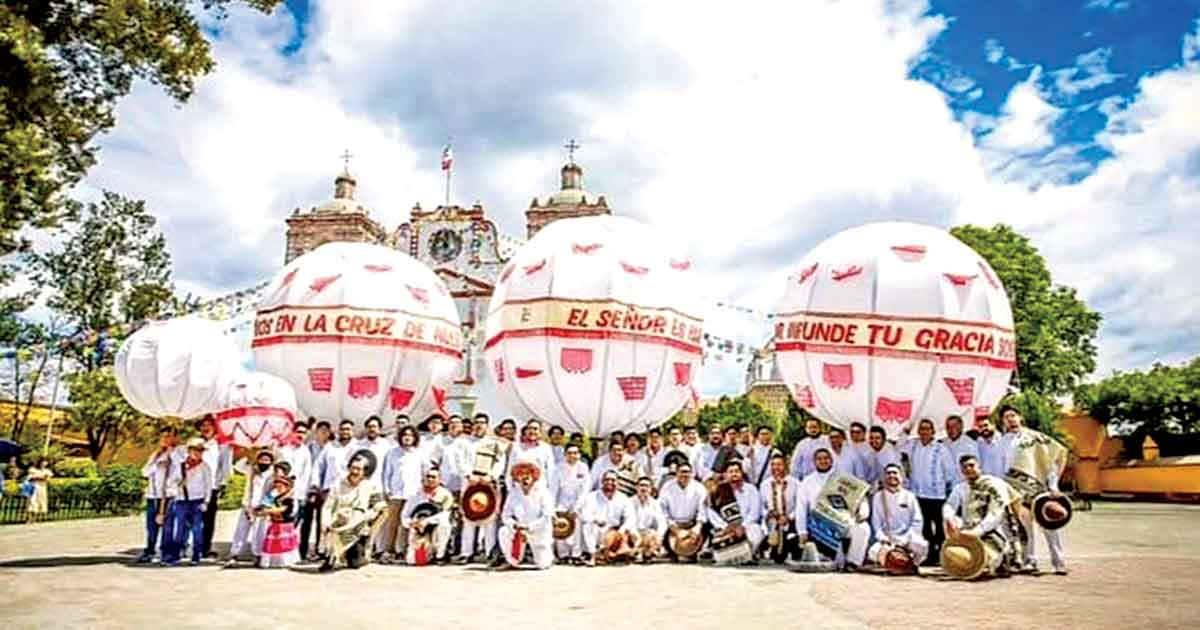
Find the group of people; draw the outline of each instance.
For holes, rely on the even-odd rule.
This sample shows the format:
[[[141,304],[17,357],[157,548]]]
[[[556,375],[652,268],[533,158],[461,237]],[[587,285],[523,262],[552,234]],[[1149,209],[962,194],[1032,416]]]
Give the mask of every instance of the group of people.
[[[165,563],[177,564],[190,532],[192,564],[210,554],[217,501],[234,468],[248,475],[227,563],[251,554],[262,567],[289,566],[301,561],[320,562],[323,571],[378,563],[415,565],[485,562],[499,569],[660,561],[752,564],[762,562],[851,570],[878,567],[916,574],[919,564],[983,564],[971,576],[1036,571],[1031,503],[1037,491],[1057,495],[1059,467],[1025,451],[1053,444],[1047,437],[1024,426],[1019,412],[1008,406],[1000,412],[1005,431],[999,435],[985,419],[977,420],[975,437],[965,434],[961,417],[947,418],[944,439],[935,440],[933,422],[922,419],[891,444],[882,428],[856,424],[824,434],[820,423],[811,419],[789,457],[776,448],[771,427],[711,427],[704,442],[695,426],[651,430],[643,436],[615,434],[593,443],[591,460],[584,453],[584,437],[531,419],[519,428],[512,418],[493,425],[485,413],[471,418],[432,416],[415,427],[400,415],[389,438],[379,417],[368,418],[359,437],[352,422],[298,422],[292,441],[233,464],[231,449],[215,441],[211,419],[198,422],[199,435],[180,448],[171,430],[147,463],[147,546],[139,561],[151,561],[157,546]],[[1056,574],[1067,572],[1059,530],[1042,529]],[[845,514],[832,516],[825,502],[831,487],[846,489]]]

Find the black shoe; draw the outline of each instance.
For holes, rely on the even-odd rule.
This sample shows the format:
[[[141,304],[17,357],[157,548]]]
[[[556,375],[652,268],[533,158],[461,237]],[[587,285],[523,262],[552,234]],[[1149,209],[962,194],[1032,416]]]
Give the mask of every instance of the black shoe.
[[[153,555],[142,554],[137,557],[135,561],[136,564],[145,564],[150,563],[153,559]]]

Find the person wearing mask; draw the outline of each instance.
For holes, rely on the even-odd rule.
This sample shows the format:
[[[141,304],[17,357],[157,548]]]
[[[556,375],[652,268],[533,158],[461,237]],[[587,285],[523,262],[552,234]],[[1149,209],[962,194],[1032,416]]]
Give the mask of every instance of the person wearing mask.
[[[499,529],[498,536],[504,563],[498,569],[516,569],[521,564],[526,546],[531,552],[535,568],[547,569],[554,563],[553,544],[554,501],[545,486],[537,483],[541,473],[536,463],[526,460],[513,467],[511,473],[517,480],[516,490],[506,497],[500,520],[502,524]]]
[[[248,477],[244,490],[240,509],[227,560],[227,566],[236,566],[239,558],[248,548],[257,562],[261,553],[261,547],[265,528],[256,511],[267,491],[274,476],[273,467],[275,463],[275,456],[271,451],[258,451],[252,466],[246,459],[240,460],[233,469]]]

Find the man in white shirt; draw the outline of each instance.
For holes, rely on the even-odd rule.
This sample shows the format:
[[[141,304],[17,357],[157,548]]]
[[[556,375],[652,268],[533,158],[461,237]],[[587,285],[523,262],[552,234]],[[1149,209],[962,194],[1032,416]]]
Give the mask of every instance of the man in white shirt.
[[[649,563],[661,554],[661,544],[668,528],[666,517],[658,500],[653,497],[654,485],[649,476],[638,479],[637,492],[630,502],[630,515],[626,522],[626,543],[633,552],[635,561],[642,563]]]
[[[521,439],[512,445],[508,466],[508,491],[513,492],[516,487],[516,483],[511,474],[512,467],[521,462],[528,461],[535,463],[542,472],[538,484],[548,490],[555,487],[555,481],[556,467],[552,450],[550,446],[540,440],[541,434],[541,423],[535,419],[529,419],[521,430]]]
[[[695,425],[687,425],[683,432],[683,443],[682,448],[688,455],[691,463],[695,471],[699,471],[702,444],[699,437],[699,428]]]
[[[397,444],[382,434],[382,424],[379,416],[370,416],[365,423],[365,432],[363,436],[358,442],[354,450],[369,449],[375,456],[377,462],[383,462],[386,456]],[[382,466],[378,466],[368,480],[379,485]]]
[[[857,450],[847,444],[844,432],[838,428],[832,428],[828,436],[831,454],[834,458],[834,470],[865,480],[865,466]]]
[[[508,495],[503,509],[498,536],[505,563],[500,569],[515,569],[520,565],[527,545],[530,550],[536,569],[548,569],[553,563],[553,530],[554,502],[548,490],[542,485],[536,484],[541,473],[533,461],[524,461],[513,468],[512,473],[517,481],[516,491]]]
[[[708,441],[699,448],[697,460],[693,461],[696,477],[701,483],[718,474],[712,468],[718,452],[724,444],[724,434],[720,426],[713,424],[708,431]]]
[[[455,498],[440,482],[440,474],[438,468],[429,468],[424,473],[418,489],[407,496],[401,517],[401,523],[404,529],[406,544],[405,562],[411,566],[420,566],[428,564],[444,562],[447,558],[447,551],[452,529],[451,514]],[[431,514],[416,514],[423,505],[431,505],[436,507],[436,511]]]
[[[556,486],[554,493],[556,512],[569,512],[575,514],[576,505],[589,490],[591,486],[591,477],[588,465],[581,460],[581,452],[579,446],[573,444],[566,447],[564,462],[559,465],[556,476]],[[582,544],[578,531],[578,516],[576,513],[576,534],[565,540],[557,540],[555,546],[558,558],[572,564],[580,558]]]
[[[197,428],[204,441],[205,448],[203,457],[212,474],[213,487],[207,500],[204,516],[204,534],[202,544],[202,556],[215,558],[216,554],[212,549],[212,542],[215,531],[216,516],[219,509],[219,499],[228,483],[232,462],[232,446],[220,444],[216,438],[216,424],[212,415],[207,415],[198,421]]]
[[[676,477],[674,481],[669,481],[660,490],[659,501],[667,518],[668,526],[667,539],[673,535],[678,539],[685,537],[698,541],[702,539],[702,528],[705,523],[705,514],[704,509],[707,493],[703,485],[693,479],[693,469],[689,463],[682,463],[676,466]],[[699,550],[699,545],[695,545],[694,552],[682,558],[663,539],[667,549],[667,554],[672,560],[694,562],[696,554]]]
[[[749,466],[750,474],[748,481],[759,487],[766,478],[770,476],[771,458],[780,451],[773,446],[773,430],[764,424],[758,428],[755,437],[755,442],[749,450]]]
[[[299,520],[305,512],[308,494],[305,490],[311,486],[313,469],[310,450],[306,440],[309,430],[308,424],[301,422],[296,422],[290,442],[281,445],[276,448],[276,461],[286,461],[290,466],[290,474],[293,484],[294,519]]]
[[[820,447],[813,452],[814,469],[800,484],[795,520],[801,546],[809,539],[808,516],[815,508],[827,481],[834,473],[832,455],[828,448]],[[843,542],[834,551],[833,561],[839,569],[848,565],[854,568],[861,567],[865,559],[870,536],[870,526],[866,521],[869,515],[869,505],[863,501],[854,517],[857,519],[848,532],[849,545],[847,550]]]
[[[762,524],[761,498],[756,488],[752,485],[744,482],[744,471],[740,462],[733,458],[725,462],[724,478],[732,490],[741,516],[741,524],[727,523],[716,508],[710,502],[707,506],[706,518],[714,531],[714,536],[722,536],[727,528],[733,527],[734,531],[728,533],[736,536],[740,534],[746,538],[755,555],[765,537],[765,531]]]
[[[357,450],[353,434],[354,423],[350,420],[345,419],[339,422],[337,439],[326,444],[321,455],[321,465],[322,477],[321,481],[322,501],[326,498],[331,490],[336,487],[346,473],[349,460]]]
[[[921,509],[924,526],[923,535],[929,546],[929,557],[926,562],[931,566],[936,563],[945,536],[940,515],[954,477],[954,462],[944,446],[933,439],[934,427],[930,419],[921,419],[918,424],[918,439],[903,438],[900,449],[909,458],[910,472],[909,487],[916,496]],[[911,429],[910,424],[904,428],[906,433]]]
[[[1004,478],[1006,471],[1004,467],[1006,457],[1004,451],[1006,446],[1000,436],[995,433],[993,423],[985,417],[977,420],[978,434],[976,445],[983,474]]]
[[[663,459],[667,451],[664,447],[662,432],[656,428],[648,430],[648,446],[638,454],[638,463],[644,474],[654,480],[661,479],[663,467]]]
[[[629,498],[617,491],[617,474],[610,470],[602,474],[600,488],[585,495],[576,505],[577,523],[577,533],[581,537],[583,549],[582,562],[585,566],[595,566],[598,559],[602,563],[607,563],[616,559],[613,555],[614,550],[607,546],[597,548],[608,543],[610,538],[619,543],[625,542],[620,532],[626,527],[626,522],[630,514]]]
[[[953,473],[951,484],[957,484],[964,480],[957,464],[965,454],[975,455],[977,458],[980,454],[975,440],[964,434],[964,426],[962,418],[956,415],[947,416],[945,425],[946,429],[946,436],[941,441],[951,457]]]
[[[762,482],[759,489],[767,534],[769,556],[776,564],[780,564],[789,558],[796,561],[800,559],[800,550],[794,519],[798,501],[800,483],[788,474],[788,459],[781,453],[776,452],[770,459],[770,474]]]
[[[821,434],[821,426],[819,421],[810,417],[805,423],[805,436],[796,445],[792,453],[789,467],[792,475],[796,479],[801,480],[815,468],[813,455],[818,448],[830,449],[828,437]]]
[[[854,421],[849,424],[849,430],[850,446],[857,451],[865,466],[867,466],[867,460],[871,450],[868,440],[868,434],[866,425],[862,422]]]
[[[1007,573],[1019,570],[1022,564],[1019,535],[1014,529],[1016,519],[1011,512],[1012,508],[1019,500],[1011,486],[1001,478],[982,474],[977,456],[965,455],[960,465],[965,480],[956,485],[944,505],[941,517],[947,532],[954,537],[959,531],[979,538],[985,546],[985,575]]]
[[[1003,439],[1006,477],[1021,473],[1032,477],[1041,490],[1057,495],[1061,494],[1058,485],[1059,477],[1066,461],[1067,450],[1054,439],[1040,432],[1025,426],[1023,418],[1012,405],[1003,405],[999,411],[1006,430]],[[1024,549],[1025,570],[1035,573],[1039,572],[1036,561],[1036,530],[1041,530],[1049,551],[1054,573],[1060,575],[1068,575],[1061,529],[1046,529],[1040,526],[1032,516],[1031,502],[1033,498],[1024,488],[1014,485],[1019,490],[1026,509],[1021,511],[1024,528],[1029,536]]]
[[[317,557],[315,550],[320,548],[319,538],[321,529],[320,517],[322,512],[322,483],[324,476],[324,462],[322,456],[325,445],[331,441],[332,435],[330,423],[326,421],[317,421],[313,418],[309,418],[308,425],[311,429],[310,434],[311,439],[306,443],[309,452],[311,465],[310,472],[310,482],[307,488],[294,485],[297,495],[305,495],[304,508],[301,516],[299,552],[302,558],[315,561]],[[310,554],[310,549],[314,551]]]
[[[877,488],[881,484],[883,476],[883,470],[889,463],[901,464],[900,455],[896,448],[887,442],[885,429],[878,426],[872,426],[869,431],[869,450],[867,455],[864,459],[866,476],[865,481]]]
[[[627,458],[624,443],[616,437],[610,440],[607,454],[595,462],[592,467],[592,483],[591,490],[599,489],[602,478],[605,473],[611,471],[631,477],[635,480],[643,474],[636,461]]]
[[[383,492],[388,502],[388,514],[381,530],[375,541],[375,551],[385,554],[381,558],[381,563],[401,562],[406,554],[407,536],[399,532],[406,499],[420,490],[424,473],[429,467],[425,452],[421,447],[419,434],[414,427],[406,425],[399,429],[398,437],[399,445],[391,449],[384,458],[380,467]]]
[[[868,553],[868,557],[883,566],[885,554],[893,547],[901,547],[908,551],[912,559],[914,569],[925,561],[929,550],[928,544],[922,536],[923,520],[919,504],[915,495],[903,487],[903,474],[900,464],[890,464],[885,467],[883,488],[872,496],[871,522],[875,541]]]
[[[171,467],[174,477],[168,483],[174,486],[174,505],[176,530],[168,557],[163,560],[167,566],[176,566],[180,562],[179,554],[184,547],[190,533],[192,553],[190,564],[194,566],[198,565],[202,556],[204,524],[203,517],[214,484],[211,469],[203,457],[206,450],[206,444],[203,438],[193,438],[188,442],[186,459],[178,464]]]
[[[454,496],[458,496],[463,489],[465,477],[469,474],[471,467],[471,442],[465,432],[463,420],[458,416],[451,416],[447,423],[446,434],[443,446],[442,456],[439,465],[442,483]]]
[[[170,505],[174,498],[174,489],[168,481],[175,470],[186,457],[181,455],[177,449],[178,441],[177,431],[173,427],[165,426],[160,433],[160,447],[150,455],[142,470],[142,476],[147,479],[145,512],[146,546],[135,562],[141,564],[152,562],[157,547],[161,559],[165,559],[169,553],[169,548],[174,537],[174,513]]]
[[[554,425],[549,428],[548,433],[549,442],[553,453],[556,465],[561,464],[565,459],[566,435],[565,430],[560,426]]]

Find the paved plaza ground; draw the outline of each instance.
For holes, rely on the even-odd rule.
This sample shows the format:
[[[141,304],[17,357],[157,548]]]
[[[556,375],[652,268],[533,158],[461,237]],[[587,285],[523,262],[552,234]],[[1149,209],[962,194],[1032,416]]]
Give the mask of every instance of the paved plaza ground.
[[[1072,575],[1012,578],[971,584],[934,578],[895,578],[857,574],[800,574],[772,567],[742,569],[666,565],[595,568],[555,567],[548,571],[495,572],[477,567],[406,567],[373,565],[362,570],[323,575],[306,566],[296,570],[224,569],[215,564],[171,569],[130,564],[142,542],[141,520],[133,517],[0,527],[0,628],[319,628],[374,628],[416,626],[427,628],[639,628],[699,630],[705,628],[957,628],[1197,628],[1200,609],[1200,506],[1118,503],[1096,503],[1094,511],[1077,513],[1066,534]],[[227,513],[218,526],[218,539],[226,539],[232,530],[232,513]]]

